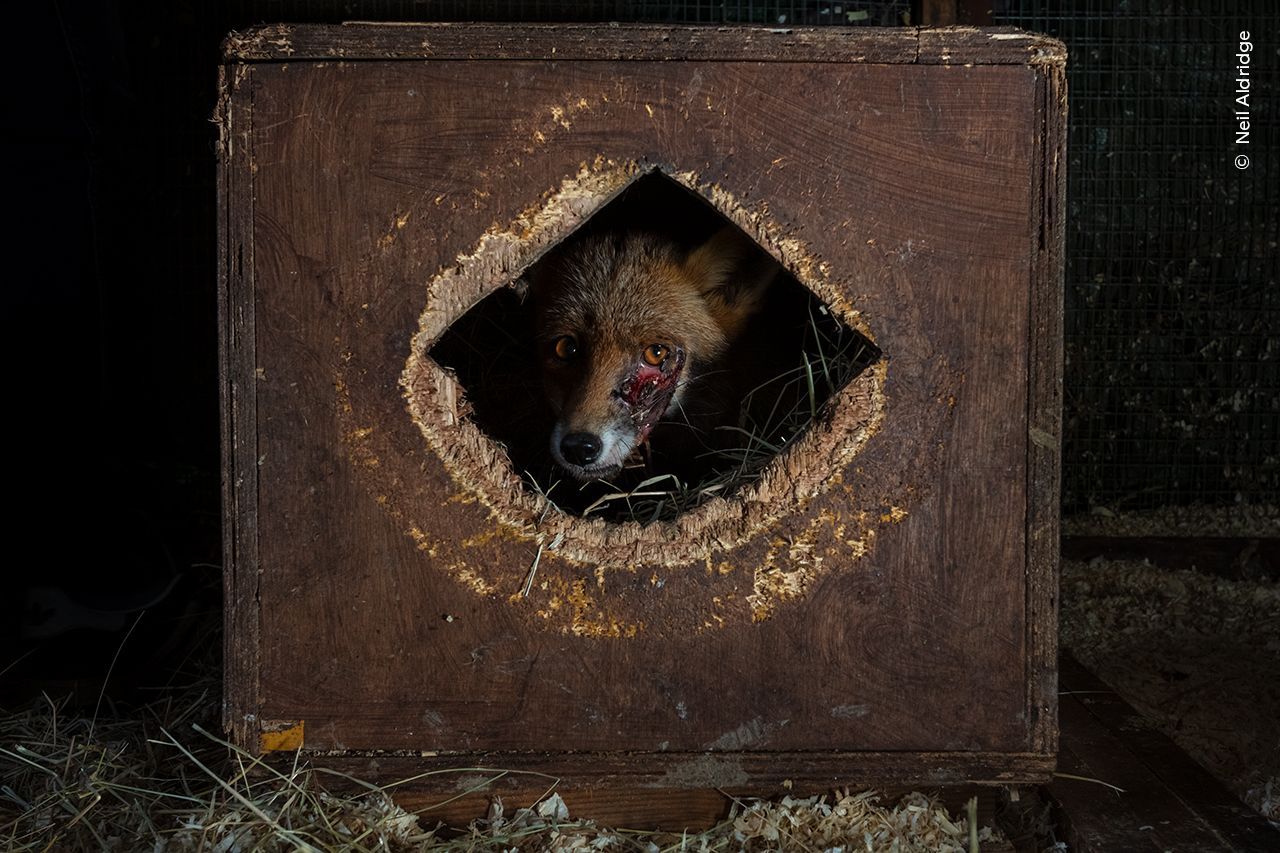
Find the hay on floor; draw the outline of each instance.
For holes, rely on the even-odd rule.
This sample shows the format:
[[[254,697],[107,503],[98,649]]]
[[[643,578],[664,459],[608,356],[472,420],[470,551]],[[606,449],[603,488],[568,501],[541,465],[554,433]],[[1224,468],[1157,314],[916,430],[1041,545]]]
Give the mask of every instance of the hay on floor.
[[[703,833],[656,834],[606,828],[572,818],[562,798],[552,791],[538,805],[508,814],[496,799],[487,816],[465,828],[448,828],[399,808],[393,798],[395,785],[379,787],[343,776],[343,794],[328,790],[336,774],[300,762],[284,770],[273,769],[226,743],[216,733],[216,685],[210,684],[123,714],[81,715],[48,698],[20,711],[0,713],[0,846],[15,851],[78,849],[176,851],[490,851],[525,850],[752,851],[781,850],[962,853],[973,849],[968,818],[953,817],[932,798],[916,792],[886,805],[873,792],[776,801],[732,801],[729,818]],[[975,834],[981,850],[1012,850],[988,827]]]

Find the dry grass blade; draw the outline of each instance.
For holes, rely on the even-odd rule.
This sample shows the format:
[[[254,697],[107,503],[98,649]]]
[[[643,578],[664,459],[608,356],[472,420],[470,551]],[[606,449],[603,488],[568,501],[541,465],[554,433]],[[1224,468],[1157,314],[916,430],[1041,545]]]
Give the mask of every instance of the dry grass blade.
[[[1096,778],[1061,772],[1054,772],[1052,777],[1057,778],[1066,779],[1100,785],[1111,789],[1120,794],[1124,794],[1126,790],[1115,785]]]
[[[43,700],[19,711],[0,713],[0,848],[17,851],[101,849],[176,851],[293,850],[431,852],[533,850],[741,851],[786,850],[950,851],[964,853],[968,832],[965,820],[955,822],[932,800],[915,793],[892,808],[880,807],[871,793],[775,802],[734,799],[728,819],[702,833],[658,834],[603,828],[588,820],[571,820],[566,803],[554,791],[560,780],[546,774],[489,767],[466,767],[429,771],[385,786],[310,765],[298,758],[283,767],[246,753],[210,731],[218,711],[210,682],[135,709],[127,716],[70,715],[65,704]],[[547,790],[535,805],[508,814],[496,798],[487,817],[459,830],[423,826],[424,816],[458,798],[484,789],[480,782],[415,814],[395,804],[391,792],[429,777],[483,774],[487,783],[516,772],[546,780]]]
[[[540,543],[531,566],[527,575],[526,580],[520,592],[521,597],[528,597],[533,585],[534,581],[544,550],[544,546]]]
[[[207,775],[215,784],[223,789],[270,827],[284,839],[304,850],[317,850],[291,830],[281,825],[254,802],[246,797],[212,771],[179,742],[166,732],[164,732],[170,744],[180,751],[189,761]]]

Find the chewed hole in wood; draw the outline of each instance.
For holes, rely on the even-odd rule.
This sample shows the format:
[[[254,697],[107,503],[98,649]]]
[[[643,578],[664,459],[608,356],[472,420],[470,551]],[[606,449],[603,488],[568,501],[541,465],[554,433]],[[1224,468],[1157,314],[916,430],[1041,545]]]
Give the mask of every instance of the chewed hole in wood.
[[[486,296],[453,323],[429,349],[428,356],[454,375],[475,426],[502,448],[526,489],[569,515],[643,524],[670,520],[718,498],[733,501],[810,428],[833,415],[833,396],[882,356],[879,349],[704,198],[656,169],[638,178],[515,279]]]

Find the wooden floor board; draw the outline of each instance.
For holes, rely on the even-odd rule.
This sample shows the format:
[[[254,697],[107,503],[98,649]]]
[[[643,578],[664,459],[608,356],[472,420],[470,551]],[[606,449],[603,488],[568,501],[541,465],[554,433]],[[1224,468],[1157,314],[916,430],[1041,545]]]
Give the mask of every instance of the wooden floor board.
[[[1231,793],[1165,735],[1157,731],[1117,694],[1070,656],[1064,655],[1060,663],[1060,725],[1059,775],[1048,789],[1064,818],[1067,839],[1078,853],[1097,851],[1229,851],[1233,853],[1280,850],[1280,833]]]

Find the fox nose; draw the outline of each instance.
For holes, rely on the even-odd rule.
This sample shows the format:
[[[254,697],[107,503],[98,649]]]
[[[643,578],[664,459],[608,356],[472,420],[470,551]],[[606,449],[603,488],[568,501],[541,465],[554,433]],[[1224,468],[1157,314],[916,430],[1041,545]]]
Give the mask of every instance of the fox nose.
[[[602,441],[598,436],[585,432],[576,432],[567,434],[561,439],[560,450],[565,459],[571,463],[578,465],[589,465],[599,457],[602,447]]]

